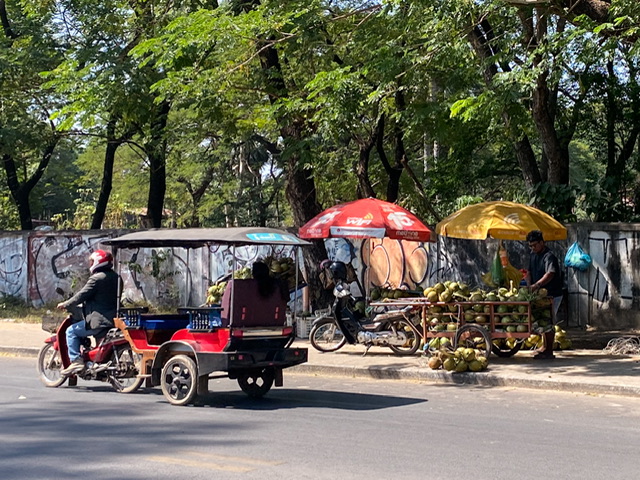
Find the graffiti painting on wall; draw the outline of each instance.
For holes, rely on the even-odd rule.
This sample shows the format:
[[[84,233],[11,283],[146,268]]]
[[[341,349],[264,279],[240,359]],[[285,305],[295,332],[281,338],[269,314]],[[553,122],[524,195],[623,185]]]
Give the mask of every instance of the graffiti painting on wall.
[[[27,264],[24,252],[24,241],[22,237],[18,238],[11,238],[6,238],[0,239],[0,250],[2,254],[0,257],[0,295],[16,297],[20,298],[25,296],[25,290],[27,271]]]
[[[423,285],[429,276],[429,251],[425,243],[384,238],[364,240],[330,239],[325,242],[328,255],[330,259],[352,264],[356,270],[363,286],[367,277],[367,268],[371,286],[379,286],[393,288],[402,288],[415,289]]]
[[[593,262],[590,271],[591,283],[590,296],[597,301],[599,308],[607,308],[614,297],[618,307],[626,309],[631,308],[633,300],[633,286],[634,280],[632,276],[633,272],[632,257],[634,239],[626,236],[612,236],[603,231],[589,236],[589,251]],[[614,294],[611,289],[615,287],[618,291]],[[617,278],[612,278],[614,274]]]
[[[57,234],[55,235],[38,235],[29,237],[27,250],[29,258],[28,266],[28,301],[35,306],[41,306],[46,303],[53,302],[61,300],[60,296],[55,289],[60,289],[68,295],[80,289],[88,277],[88,258],[93,250],[100,248],[99,243],[108,236],[83,236],[79,234]]]

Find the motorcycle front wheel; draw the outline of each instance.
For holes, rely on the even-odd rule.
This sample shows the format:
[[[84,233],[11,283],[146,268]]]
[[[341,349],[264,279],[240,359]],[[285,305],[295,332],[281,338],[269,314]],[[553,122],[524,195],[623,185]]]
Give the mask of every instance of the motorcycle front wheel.
[[[109,380],[114,390],[120,393],[132,393],[138,390],[143,383],[145,379],[137,377],[140,372],[141,355],[134,352],[129,345],[120,345],[114,347],[111,362],[115,370],[109,372]]]
[[[402,345],[389,345],[389,347],[397,356],[407,356],[414,355],[420,347],[421,341],[421,337],[416,332],[408,320],[402,318],[390,322],[389,329],[394,332],[401,332],[405,334],[408,340]]]
[[[341,348],[345,345],[347,340],[332,317],[327,317],[318,321],[312,326],[309,337],[311,345],[317,350],[321,352],[334,352]]]
[[[59,350],[56,350],[52,343],[46,343],[41,349],[38,356],[37,367],[40,380],[48,387],[57,387],[63,384],[67,378],[61,375],[61,371],[63,368],[62,361]]]

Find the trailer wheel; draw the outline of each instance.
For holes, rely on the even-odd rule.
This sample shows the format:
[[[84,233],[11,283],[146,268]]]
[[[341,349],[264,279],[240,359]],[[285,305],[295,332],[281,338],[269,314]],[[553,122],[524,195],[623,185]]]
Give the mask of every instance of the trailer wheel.
[[[484,327],[473,324],[466,324],[457,330],[455,337],[454,348],[463,347],[476,349],[480,351],[482,356],[488,359],[491,352],[492,344],[489,333]]]
[[[256,398],[260,398],[266,394],[270,390],[273,385],[275,377],[275,371],[271,368],[264,368],[261,369],[238,375],[237,381],[240,387],[249,397]]]
[[[185,355],[178,355],[168,359],[162,369],[161,378],[161,386],[163,394],[171,404],[179,406],[187,405],[194,399],[197,393],[198,381],[197,367],[193,359]]]

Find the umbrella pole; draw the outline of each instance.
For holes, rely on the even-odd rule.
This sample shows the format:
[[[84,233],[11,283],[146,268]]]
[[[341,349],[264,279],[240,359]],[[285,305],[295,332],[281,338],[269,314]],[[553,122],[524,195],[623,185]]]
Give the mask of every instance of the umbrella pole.
[[[365,267],[365,279],[364,277],[365,284],[364,288],[365,290],[364,295],[365,293],[365,307],[369,307],[370,289],[370,278],[371,256],[371,240],[368,238],[362,242],[366,243],[367,249],[367,263]]]

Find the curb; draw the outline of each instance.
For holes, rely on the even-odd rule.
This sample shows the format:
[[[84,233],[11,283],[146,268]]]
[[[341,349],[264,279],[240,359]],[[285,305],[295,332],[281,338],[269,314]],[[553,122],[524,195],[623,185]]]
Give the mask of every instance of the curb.
[[[490,371],[471,373],[453,373],[442,371],[425,370],[413,368],[405,369],[331,366],[303,364],[293,367],[289,371],[300,374],[338,376],[353,378],[426,381],[438,384],[457,385],[463,386],[468,385],[498,387],[511,387],[584,394],[589,395],[595,394],[640,397],[640,387],[607,385],[592,383],[550,380],[531,379],[500,375],[495,374]]]
[[[40,349],[36,347],[20,347],[4,346],[0,346],[0,354],[17,355],[29,357],[37,357],[39,353]]]

